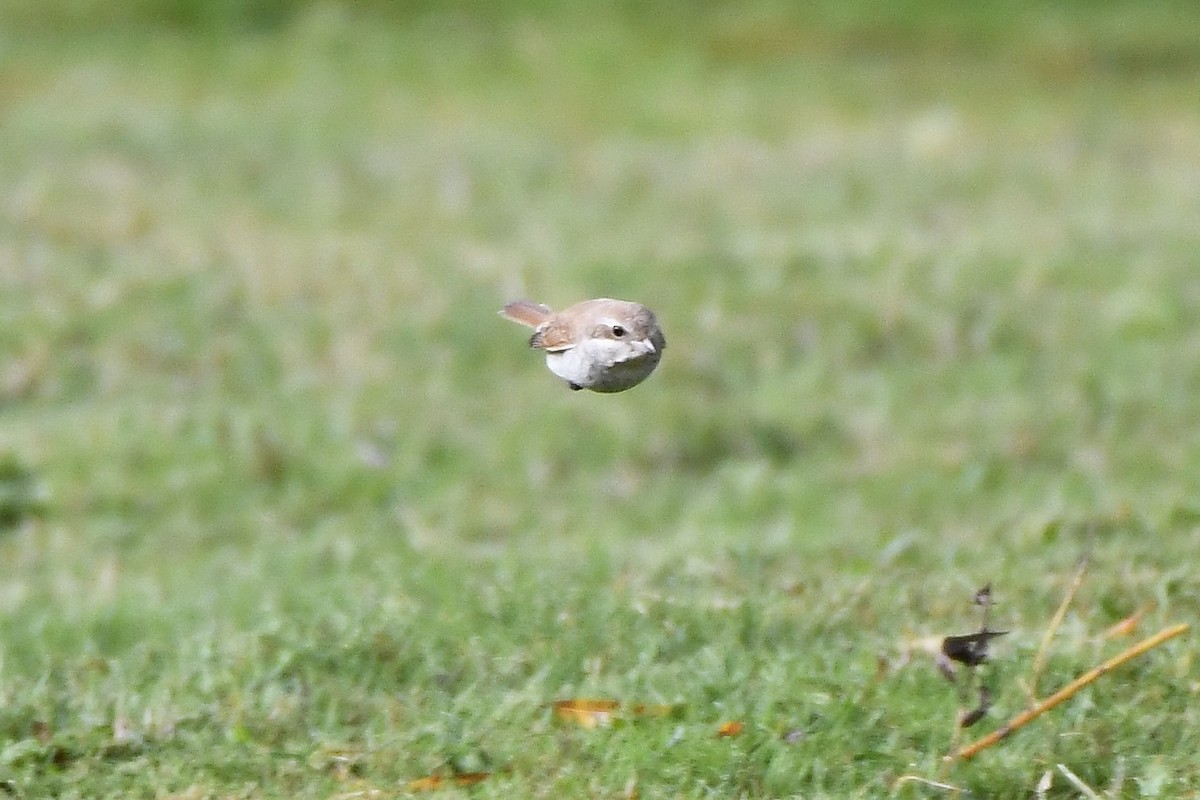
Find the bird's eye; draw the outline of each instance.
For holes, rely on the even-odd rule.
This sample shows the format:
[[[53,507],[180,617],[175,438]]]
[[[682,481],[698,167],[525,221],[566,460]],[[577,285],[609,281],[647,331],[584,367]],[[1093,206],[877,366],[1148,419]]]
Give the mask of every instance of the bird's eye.
[[[614,325],[612,328],[612,332],[615,337],[619,338],[623,337],[626,333],[626,329],[622,326],[618,325]]]

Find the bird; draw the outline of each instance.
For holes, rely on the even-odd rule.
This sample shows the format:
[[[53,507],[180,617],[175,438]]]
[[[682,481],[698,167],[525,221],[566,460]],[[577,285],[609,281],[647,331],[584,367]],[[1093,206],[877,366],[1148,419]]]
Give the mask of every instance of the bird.
[[[545,353],[547,367],[573,390],[587,389],[599,393],[616,393],[630,389],[645,380],[656,368],[667,344],[654,312],[640,303],[609,298],[597,298],[583,301],[557,312],[545,305],[524,298],[507,303],[499,313],[507,319],[534,329],[528,345]]]

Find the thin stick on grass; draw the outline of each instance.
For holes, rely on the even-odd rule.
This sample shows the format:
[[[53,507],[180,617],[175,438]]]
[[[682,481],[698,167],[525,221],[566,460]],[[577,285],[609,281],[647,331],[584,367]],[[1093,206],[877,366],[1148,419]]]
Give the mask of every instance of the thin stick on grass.
[[[954,722],[948,752],[954,752],[958,749],[963,729],[962,724],[963,712],[961,707],[955,707]],[[951,767],[951,763],[948,759],[944,759],[937,772],[937,776],[940,780],[947,775]]]
[[[1080,690],[1100,677],[1142,654],[1187,631],[1191,626],[1187,623],[1178,623],[1130,647],[1079,677],[1034,707],[1023,712],[1001,727],[960,750],[945,757],[946,761],[959,761],[968,759],[1012,734],[1039,716],[1070,698]]]
[[[1090,546],[1088,550],[1081,559],[1073,580],[1068,589],[1060,605],[1052,618],[1040,644],[1033,663],[1029,680],[1028,692],[1031,703],[1037,703],[1037,684],[1041,673],[1046,663],[1051,642],[1053,638],[1064,619],[1068,608],[1081,585],[1090,560]]]

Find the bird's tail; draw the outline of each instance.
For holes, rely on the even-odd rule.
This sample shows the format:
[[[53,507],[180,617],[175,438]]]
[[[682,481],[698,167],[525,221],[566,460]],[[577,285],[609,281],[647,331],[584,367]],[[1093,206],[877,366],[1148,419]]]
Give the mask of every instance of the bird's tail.
[[[524,298],[507,303],[499,313],[507,319],[532,328],[536,328],[548,319],[554,312],[546,305],[535,303]]]

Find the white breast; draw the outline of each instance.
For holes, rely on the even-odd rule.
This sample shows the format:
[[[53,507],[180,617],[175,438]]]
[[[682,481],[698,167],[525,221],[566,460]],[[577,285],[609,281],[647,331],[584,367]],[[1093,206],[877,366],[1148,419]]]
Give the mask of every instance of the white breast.
[[[630,343],[603,339],[590,339],[585,343],[561,352],[547,352],[546,357],[547,366],[553,373],[569,383],[603,393],[619,392],[635,386],[652,373],[661,357],[661,349],[650,353],[631,350]]]

